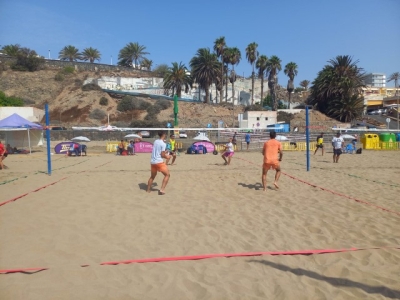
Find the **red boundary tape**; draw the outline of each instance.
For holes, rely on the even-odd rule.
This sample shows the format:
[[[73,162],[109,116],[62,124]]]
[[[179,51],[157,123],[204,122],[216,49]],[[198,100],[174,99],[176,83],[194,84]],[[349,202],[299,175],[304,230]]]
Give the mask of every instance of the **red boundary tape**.
[[[359,248],[331,249],[303,250],[285,251],[278,251],[256,252],[235,253],[221,254],[210,254],[189,256],[166,257],[139,259],[127,260],[104,262],[100,263],[100,265],[114,265],[123,264],[142,263],[163,262],[172,261],[195,260],[218,258],[243,257],[254,256],[273,255],[271,256],[280,255],[307,255],[324,254],[345,252],[349,252],[365,250],[395,249],[400,249],[400,246],[392,246],[390,247]],[[10,269],[0,270],[0,274],[19,273],[34,273],[40,271],[47,270],[50,268],[26,268],[24,269]],[[88,263],[80,266],[83,267],[89,267]]]
[[[393,213],[400,216],[400,212],[394,211],[381,206],[379,206],[375,204],[350,196],[339,193],[328,189],[308,182],[300,179],[294,176],[288,174],[284,172],[280,172],[290,178],[306,184],[311,186],[315,188],[318,188],[324,191],[329,192],[335,195],[352,200],[353,200],[360,203],[374,207],[387,212]],[[256,165],[256,164],[248,160],[238,157],[236,157],[236,158],[250,163],[254,165]]]
[[[17,200],[26,196],[31,193],[40,191],[41,190],[55,184],[72,176],[71,174],[70,176],[64,177],[56,181],[40,187],[36,189],[26,193],[13,198],[4,202],[0,203],[0,206],[2,206],[9,203]],[[110,161],[96,167],[94,168],[98,168],[105,165],[106,164],[110,163],[112,161]],[[77,172],[77,174],[86,172],[88,170],[82,170],[84,171]]]

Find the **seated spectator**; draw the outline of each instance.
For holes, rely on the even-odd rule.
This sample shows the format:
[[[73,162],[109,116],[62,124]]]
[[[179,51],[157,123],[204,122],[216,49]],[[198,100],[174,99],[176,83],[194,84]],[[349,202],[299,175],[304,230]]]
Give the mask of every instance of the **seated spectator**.
[[[134,145],[133,141],[130,141],[127,147],[128,153],[128,155],[134,155]]]
[[[123,140],[122,139],[118,146],[118,151],[121,156],[125,148],[125,144]]]

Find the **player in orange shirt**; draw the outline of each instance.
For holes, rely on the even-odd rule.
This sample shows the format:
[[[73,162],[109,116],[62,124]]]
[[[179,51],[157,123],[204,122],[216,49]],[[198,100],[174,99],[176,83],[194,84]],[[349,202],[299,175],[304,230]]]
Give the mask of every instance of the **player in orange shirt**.
[[[272,169],[276,170],[274,185],[277,188],[279,188],[278,184],[277,184],[281,173],[280,164],[283,154],[282,150],[281,143],[275,139],[276,135],[276,131],[270,131],[270,140],[264,143],[263,150],[262,152],[264,157],[262,173],[262,178],[263,190],[266,191],[266,178],[268,170],[272,168]],[[278,157],[278,152],[279,154],[279,160]]]

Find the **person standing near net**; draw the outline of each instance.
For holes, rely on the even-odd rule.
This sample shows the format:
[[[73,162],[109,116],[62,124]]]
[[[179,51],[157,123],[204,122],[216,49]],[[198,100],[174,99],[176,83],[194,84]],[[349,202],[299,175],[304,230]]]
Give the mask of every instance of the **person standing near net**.
[[[278,182],[281,172],[280,163],[282,160],[283,154],[282,150],[281,143],[275,139],[276,135],[276,131],[270,131],[270,140],[264,143],[262,152],[264,157],[263,162],[262,173],[262,177],[263,191],[266,191],[267,176],[268,170],[272,169],[276,171],[275,175],[274,186],[279,189]],[[279,153],[279,158],[277,157]]]
[[[170,157],[166,151],[166,145],[164,141],[166,135],[164,131],[160,131],[158,134],[159,138],[154,142],[152,151],[151,160],[151,175],[148,181],[147,192],[150,193],[152,186],[154,180],[158,172],[161,172],[164,176],[161,187],[159,191],[159,195],[164,195],[166,186],[169,180],[170,174],[167,166],[164,162],[164,158],[168,160]]]
[[[175,135],[171,133],[169,143],[170,144],[169,155],[172,156],[172,160],[171,165],[173,165],[176,159],[177,154],[176,153],[176,144]],[[170,159],[169,157],[166,161],[167,166],[168,164]]]
[[[321,135],[318,135],[316,140],[317,142],[316,149],[314,153],[314,155],[316,154],[319,148],[321,148],[322,152],[322,156],[324,155],[324,151],[323,138],[323,133],[319,134]]]
[[[340,155],[342,154],[342,149],[344,146],[344,141],[342,137],[340,132],[339,131],[336,135],[336,137],[333,137],[332,141],[333,151],[333,163],[338,163]]]
[[[245,136],[245,139],[247,146],[246,150],[249,150],[249,146],[251,138],[250,131],[248,131]]]

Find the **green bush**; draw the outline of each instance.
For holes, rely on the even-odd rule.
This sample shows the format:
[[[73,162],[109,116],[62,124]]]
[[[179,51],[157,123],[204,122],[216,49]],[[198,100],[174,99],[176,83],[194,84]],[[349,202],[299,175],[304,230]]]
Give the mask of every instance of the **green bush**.
[[[62,73],[58,73],[56,74],[54,79],[56,80],[54,81],[63,81],[65,77]]]
[[[134,108],[134,106],[132,98],[128,96],[126,96],[120,100],[117,106],[117,110],[123,112],[127,111],[135,109]]]
[[[90,118],[93,119],[101,120],[107,116],[107,115],[103,110],[99,109],[94,109],[89,115]]]
[[[147,114],[156,115],[160,113],[160,107],[155,105],[151,105],[153,106],[150,106],[145,110],[149,113]]]
[[[14,70],[21,71],[28,71],[33,72],[42,69],[44,65],[45,61],[43,57],[38,57],[37,53],[34,51],[24,47],[24,51],[21,51],[17,54],[15,63],[11,64],[11,68]]]
[[[66,66],[62,69],[62,73],[66,75],[69,74],[73,74],[75,72],[75,68],[72,66]]]
[[[103,106],[107,106],[108,104],[108,99],[105,97],[101,97],[99,101],[99,104]]]
[[[145,101],[140,99],[135,99],[135,103],[134,105],[136,109],[143,110],[147,110],[151,105],[151,103]]]
[[[154,106],[158,106],[160,109],[160,110],[164,110],[170,108],[172,104],[172,102],[168,100],[162,99],[155,102]]]
[[[0,107],[4,107],[7,106],[12,107],[14,106],[19,107],[24,105],[24,101],[20,98],[12,96],[11,97],[7,97],[4,92],[0,91]]]
[[[83,90],[81,91],[89,91],[96,90],[100,91],[102,90],[100,86],[96,84],[92,83],[87,84],[83,85],[81,89]]]

